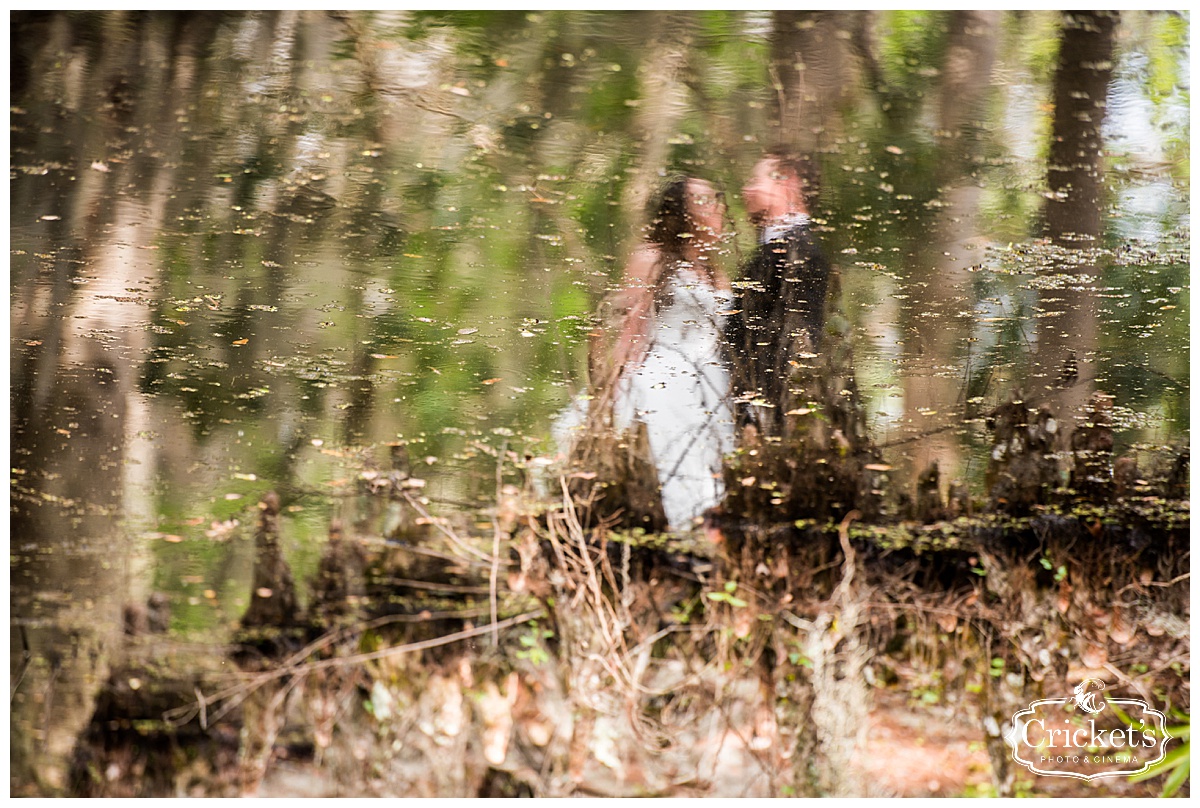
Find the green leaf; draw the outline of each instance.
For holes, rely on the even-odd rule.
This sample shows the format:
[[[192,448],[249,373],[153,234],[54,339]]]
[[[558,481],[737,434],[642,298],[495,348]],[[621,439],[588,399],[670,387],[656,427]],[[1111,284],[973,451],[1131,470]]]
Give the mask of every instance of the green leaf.
[[[1190,770],[1190,757],[1183,761],[1167,779],[1164,784],[1161,796],[1165,798],[1173,796],[1188,778]]]
[[[792,652],[788,654],[789,661],[794,665],[805,667],[810,669],[814,666],[812,660],[798,652]]]
[[[1133,726],[1133,722],[1125,712],[1124,712],[1106,696],[1106,700],[1109,706],[1117,717],[1121,721],[1128,726]]]
[[[1190,763],[1190,744],[1182,744],[1164,756],[1162,760],[1150,766],[1147,770],[1130,776],[1130,782],[1137,782],[1153,778],[1182,764]]]

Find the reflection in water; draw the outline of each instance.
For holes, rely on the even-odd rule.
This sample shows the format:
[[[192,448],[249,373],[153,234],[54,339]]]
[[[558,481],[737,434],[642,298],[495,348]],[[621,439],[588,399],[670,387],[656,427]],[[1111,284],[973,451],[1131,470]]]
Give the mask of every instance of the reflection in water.
[[[560,441],[584,468],[589,467],[592,437],[577,434],[585,430],[614,430],[619,434],[645,428],[648,459],[654,470],[666,527],[678,530],[689,528],[697,518],[720,502],[722,460],[733,448],[733,417],[727,354],[723,347],[723,323],[731,298],[729,282],[719,265],[718,249],[724,239],[725,205],[714,187],[705,180],[680,178],[668,182],[652,203],[646,243],[634,252],[625,271],[625,287],[613,297],[618,314],[612,348],[596,343],[605,356],[592,359],[593,394],[575,400],[555,424]]]
[[[1097,389],[1112,395],[1118,454],[1188,440],[1187,75],[1187,20],[1176,15],[959,12],[348,12],[166,13],[130,12],[15,13],[11,69],[12,668],[12,784],[19,793],[56,793],[64,787],[64,763],[120,637],[122,606],[166,593],[173,639],[222,642],[249,602],[252,506],[267,489],[280,492],[283,547],[299,583],[313,576],[331,517],[355,524],[345,482],[383,444],[403,445],[433,507],[469,510],[494,502],[498,458],[532,474],[554,450],[549,424],[584,385],[596,310],[639,245],[645,201],[672,171],[742,189],[765,148],[783,139],[819,157],[823,190],[809,222],[841,284],[837,321],[852,342],[869,421],[903,491],[932,463],[982,494],[987,414],[1019,387],[1067,412]],[[712,355],[724,287],[675,262],[661,262],[655,341],[639,372],[627,376],[626,408],[664,412],[650,397],[670,398],[671,426],[722,410],[716,401],[680,403],[696,385],[725,386]],[[726,265],[737,283],[757,246],[743,195],[731,193]],[[683,377],[666,349],[680,340],[700,369]],[[648,439],[679,447],[670,430],[649,424]],[[699,507],[671,506],[670,522],[687,522]],[[725,448],[720,431],[703,443]]]
[[[1106,12],[1065,13],[1053,90],[1054,114],[1047,172],[1049,191],[1046,207],[1046,233],[1054,245],[1086,250],[1102,236],[1103,144],[1101,136],[1107,108],[1107,91],[1111,79],[1117,14]],[[1063,412],[1076,413],[1083,419],[1082,406],[1096,388],[1102,374],[1095,362],[1099,342],[1098,289],[1099,269],[1091,262],[1068,254],[1064,263],[1047,267],[1043,274],[1052,282],[1039,286],[1037,351],[1029,385],[1034,396]]]
[[[728,307],[728,292],[713,288],[711,281],[686,262],[673,261],[662,292],[667,302],[656,310],[652,336],[644,361],[627,372],[616,394],[616,425],[624,429],[635,420],[644,421],[662,489],[663,506],[669,526],[685,527],[720,500],[720,472],[722,457],[732,449],[733,416],[729,403],[729,379],[721,346],[722,309]]]

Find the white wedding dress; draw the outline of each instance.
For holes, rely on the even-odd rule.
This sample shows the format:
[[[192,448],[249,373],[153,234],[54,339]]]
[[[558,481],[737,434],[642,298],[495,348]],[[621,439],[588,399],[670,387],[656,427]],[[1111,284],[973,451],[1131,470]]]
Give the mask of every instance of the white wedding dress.
[[[614,420],[617,428],[628,428],[634,420],[644,421],[661,488],[664,511],[671,529],[688,529],[696,516],[720,502],[724,489],[721,475],[723,457],[733,449],[733,414],[730,402],[730,383],[721,348],[724,337],[722,310],[729,307],[732,293],[716,290],[688,264],[680,262],[667,283],[665,302],[656,312],[649,330],[649,347],[642,364],[622,375],[614,401]]]
[[[672,530],[687,530],[695,518],[720,502],[724,492],[722,473],[723,457],[733,450],[733,413],[730,401],[730,382],[721,347],[724,336],[724,316],[719,313],[733,301],[731,293],[716,290],[686,263],[679,262],[667,285],[664,304],[656,311],[647,331],[650,344],[641,365],[626,371],[617,383],[613,403],[613,426],[624,431],[636,421],[644,422],[658,477],[665,515]],[[551,431],[565,458],[587,425],[591,396],[581,393],[555,420]]]

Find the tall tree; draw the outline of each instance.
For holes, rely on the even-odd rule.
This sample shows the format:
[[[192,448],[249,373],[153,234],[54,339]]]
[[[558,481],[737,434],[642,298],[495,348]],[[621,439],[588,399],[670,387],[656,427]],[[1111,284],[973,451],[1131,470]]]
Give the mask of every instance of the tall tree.
[[[1105,118],[1108,86],[1113,74],[1113,55],[1118,12],[1064,12],[1059,57],[1053,85],[1054,114],[1047,179],[1051,196],[1046,208],[1046,233],[1060,244],[1100,236],[1102,226],[1101,209],[1103,178],[1101,129]]]
[[[999,11],[955,11],[948,15],[946,44],[936,96],[938,128],[935,140],[938,158],[935,172],[941,205],[922,232],[911,263],[907,288],[911,303],[903,310],[905,361],[904,385],[906,417],[916,432],[929,434],[914,445],[910,456],[911,482],[933,465],[937,465],[942,479],[949,481],[961,473],[961,440],[952,429],[963,417],[963,377],[958,369],[970,331],[970,319],[961,315],[973,307],[970,266],[979,263],[977,214],[983,189],[973,169],[978,163],[985,144],[975,125],[987,100],[995,57]]]
[[[1046,234],[1056,246],[1066,249],[1091,249],[1103,232],[1103,189],[1102,130],[1106,112],[1108,87],[1112,77],[1114,45],[1118,19],[1117,12],[1064,12],[1059,57],[1052,90],[1054,110],[1047,176],[1049,194],[1045,210]],[[1094,359],[1099,337],[1098,306],[1095,284],[1099,271],[1094,265],[1074,258],[1047,267],[1046,273],[1057,281],[1039,290],[1039,323],[1037,352],[1030,392],[1035,398],[1050,400],[1059,413],[1076,413],[1094,390],[1095,367]]]
[[[782,10],[774,13],[771,38],[770,81],[776,93],[774,118],[779,126],[778,140],[806,151],[813,151],[828,141],[828,132],[839,130],[840,110],[858,73],[849,43],[853,19],[851,11],[804,11]]]

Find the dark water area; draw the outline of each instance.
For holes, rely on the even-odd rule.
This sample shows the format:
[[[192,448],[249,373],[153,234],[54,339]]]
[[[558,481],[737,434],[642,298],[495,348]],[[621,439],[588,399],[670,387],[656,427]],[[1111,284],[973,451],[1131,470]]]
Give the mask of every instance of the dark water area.
[[[672,172],[706,177],[725,191],[732,234],[719,258],[733,277],[757,245],[739,191],[764,149],[785,138],[816,155],[822,178],[814,228],[836,268],[870,432],[906,487],[931,463],[981,497],[990,444],[986,416],[1017,389],[1070,420],[1096,390],[1113,395],[1115,452],[1135,454],[1144,468],[1190,443],[1189,18],[1174,13],[1124,12],[1111,37],[1106,101],[1092,134],[1055,129],[1060,23],[1056,12],[849,12],[811,16],[788,12],[300,12],[16,12],[12,13],[10,152],[11,658],[13,787],[24,793],[55,793],[131,604],[165,593],[170,635],[199,647],[223,642],[249,600],[256,502],[270,489],[282,495],[285,551],[299,582],[312,578],[333,517],[348,519],[358,473],[402,447],[431,512],[483,515],[503,482],[555,468],[554,420],[587,385],[588,347],[601,299],[619,285],[652,192]],[[1096,140],[1090,197],[1061,192],[1054,142]],[[805,52],[804,71],[781,56]]]

